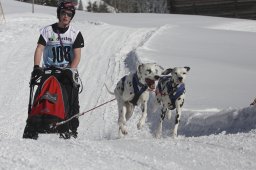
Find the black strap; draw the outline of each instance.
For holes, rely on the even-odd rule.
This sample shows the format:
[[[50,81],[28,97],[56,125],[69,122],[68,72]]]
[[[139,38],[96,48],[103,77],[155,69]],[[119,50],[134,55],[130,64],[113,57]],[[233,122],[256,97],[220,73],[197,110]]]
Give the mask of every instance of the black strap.
[[[182,83],[174,87],[172,85],[172,81],[169,81],[167,84],[167,88],[169,97],[172,103],[174,108],[175,108],[175,102],[184,92],[185,94],[185,87],[184,83]]]
[[[148,86],[141,83],[141,81],[140,83],[137,75],[137,71],[133,76],[133,86],[135,95],[134,98],[129,102],[133,104],[133,105],[137,105],[138,100],[139,98],[142,94],[144,92],[147,90]],[[140,90],[139,88],[140,86]]]
[[[68,52],[65,52],[64,47],[60,34],[60,30],[58,28],[57,30],[57,34],[60,42],[61,48],[62,46],[63,57],[66,58]],[[69,63],[70,65],[71,63],[71,57]]]

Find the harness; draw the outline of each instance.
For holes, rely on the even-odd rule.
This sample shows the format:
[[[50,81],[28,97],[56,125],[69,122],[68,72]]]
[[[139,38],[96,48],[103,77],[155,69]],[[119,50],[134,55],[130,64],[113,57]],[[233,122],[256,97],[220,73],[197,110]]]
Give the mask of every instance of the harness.
[[[159,80],[161,83],[158,84],[157,88],[158,88],[161,95],[168,95],[170,100],[172,104],[172,109],[175,109],[176,105],[175,107],[175,102],[181,95],[185,93],[185,84],[183,83],[177,85],[173,87],[172,84],[173,84],[172,77],[173,76],[166,76],[164,77]],[[167,94],[164,94],[162,93],[164,89],[162,88],[161,84],[163,84],[166,83],[167,90]]]
[[[128,101],[134,105],[137,105],[138,100],[142,93],[146,91],[148,87],[147,85],[142,84],[139,80],[138,75],[137,77],[137,72],[133,74],[132,85],[133,83],[134,94],[135,94],[134,98],[130,101]],[[126,76],[125,76],[121,79],[122,81],[122,89],[124,89],[124,85],[126,78]]]

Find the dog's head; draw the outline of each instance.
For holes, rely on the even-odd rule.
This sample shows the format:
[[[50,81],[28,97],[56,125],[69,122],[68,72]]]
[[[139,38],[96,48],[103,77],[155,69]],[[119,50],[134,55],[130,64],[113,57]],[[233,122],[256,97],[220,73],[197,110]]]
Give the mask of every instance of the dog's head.
[[[191,67],[176,67],[174,68],[169,68],[165,70],[162,74],[163,75],[167,75],[171,73],[173,82],[176,84],[184,83],[185,80],[188,72],[189,72],[190,68]]]
[[[155,89],[155,81],[159,79],[161,75],[164,70],[164,68],[160,66],[155,63],[146,63],[144,64],[140,64],[137,69],[138,78],[139,78],[141,83],[143,84],[147,84],[147,86],[151,89]]]

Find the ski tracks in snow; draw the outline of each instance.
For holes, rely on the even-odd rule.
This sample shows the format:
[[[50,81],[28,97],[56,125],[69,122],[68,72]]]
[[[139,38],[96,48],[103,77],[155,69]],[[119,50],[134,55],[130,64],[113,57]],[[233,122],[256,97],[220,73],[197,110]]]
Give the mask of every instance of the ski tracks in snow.
[[[182,136],[175,140],[166,136],[161,140],[152,140],[151,130],[152,123],[158,121],[158,115],[152,116],[143,129],[138,131],[136,125],[141,113],[140,109],[136,107],[134,115],[127,124],[129,133],[127,138],[116,140],[118,128],[117,123],[117,106],[115,101],[90,112],[80,118],[79,137],[75,140],[60,140],[57,135],[40,135],[38,141],[21,139],[27,116],[27,109],[29,89],[29,78],[33,64],[33,55],[40,28],[54,21],[53,18],[47,18],[39,24],[31,24],[31,20],[39,18],[29,17],[22,17],[8,23],[0,28],[1,45],[0,50],[4,52],[0,57],[1,77],[6,83],[0,86],[1,97],[0,102],[0,125],[1,151],[0,159],[2,163],[1,168],[6,169],[111,169],[144,169],[205,169],[215,167],[219,169],[249,169],[255,166],[255,148],[247,138],[248,134],[253,136],[249,138],[254,140],[255,132],[239,135],[239,142],[235,141],[238,137],[231,134],[224,134],[214,135],[217,130],[209,131],[221,120],[228,124],[232,120],[238,122],[232,128],[245,127],[238,123],[245,121],[251,125],[255,122],[255,108],[247,108],[236,111],[226,111],[207,117],[202,116],[206,111],[196,113],[190,110],[185,110],[182,115],[181,122],[181,133],[185,136],[200,136],[196,138]],[[160,33],[167,27],[153,28],[130,28],[113,26],[102,23],[95,24],[74,22],[83,34],[85,39],[85,47],[82,52],[82,58],[79,66],[80,76],[84,85],[84,90],[80,97],[81,112],[86,111],[113,98],[104,87],[105,82],[112,91],[117,81],[130,71],[134,72],[138,63],[143,59],[137,55],[136,50],[145,46],[156,33]],[[199,130],[205,128],[205,133],[196,134]],[[251,156],[246,159],[242,159],[246,152]],[[240,132],[246,132],[252,128],[251,126]],[[206,155],[202,161],[200,154]],[[245,162],[238,162],[239,157]],[[221,116],[228,112],[228,116]],[[227,142],[223,144],[223,137]],[[21,24],[16,28],[17,22]],[[205,118],[205,124],[201,121]],[[243,147],[239,144],[244,143]],[[223,149],[227,152],[222,153]]]
[[[79,26],[85,38],[86,45],[83,53],[84,55],[79,67],[81,77],[84,82],[84,92],[80,99],[81,111],[89,110],[89,109],[114,98],[114,96],[111,96],[104,87],[104,82],[112,90],[113,90],[118,80],[129,72],[135,72],[138,64],[140,60],[139,56],[136,56],[136,49],[142,46],[154,33],[157,29],[147,28],[130,28],[113,26],[106,24],[89,24],[85,26],[81,25]],[[86,138],[94,136],[95,139],[104,138],[111,139],[116,138],[117,132],[117,114],[118,116],[116,101],[115,101],[93,111],[82,118],[80,118],[81,124],[80,130],[86,137]],[[134,114],[140,114],[139,112]]]
[[[152,28],[129,28],[116,26],[112,26],[107,24],[101,23],[94,24],[89,22],[73,22],[75,26],[81,30],[85,40],[85,48],[82,49],[82,58],[79,67],[80,76],[83,82],[84,90],[80,97],[81,112],[88,110],[102,103],[114,98],[114,96],[110,96],[103,85],[106,83],[112,90],[118,80],[130,71],[134,72],[139,61],[139,57],[135,55],[136,49],[140,47],[152,36],[156,29]],[[1,95],[0,99],[1,109],[1,117],[6,118],[0,120],[5,126],[1,126],[1,136],[16,137],[20,138],[24,127],[27,116],[27,108],[29,96],[29,80],[33,65],[33,58],[34,52],[39,35],[39,30],[44,26],[55,22],[55,18],[47,16],[45,18],[41,16],[39,18],[29,14],[25,14],[29,16],[22,16],[10,17],[5,25],[0,29],[1,45],[0,50],[4,52],[3,56],[0,60],[1,70],[1,79],[5,82],[9,82],[0,86]],[[116,137],[117,131],[117,110],[116,101],[92,111],[84,116],[80,118],[81,125],[79,129],[81,136],[85,135],[84,137],[96,139],[103,138],[111,139]],[[42,21],[39,25],[37,21],[31,25],[31,21],[39,19]],[[14,128],[14,124],[19,126],[20,129]],[[16,121],[18,118],[20,121]],[[5,49],[10,48],[10,50]]]
[[[36,23],[31,25],[31,20],[37,20],[39,19],[29,16],[28,18],[24,17],[18,16],[14,19],[10,18],[6,24],[2,25],[0,29],[0,40],[1,44],[0,49],[1,52],[0,63],[1,70],[0,68],[1,79],[4,83],[0,86],[0,107],[1,109],[0,114],[2,118],[0,120],[0,124],[5,125],[0,127],[1,134],[8,138],[19,138],[22,136],[23,126],[25,126],[25,122],[27,114],[27,109],[29,94],[29,81],[31,72],[33,68],[33,56],[36,45],[37,40],[39,36],[39,29],[43,26]],[[22,127],[21,129],[14,127]]]

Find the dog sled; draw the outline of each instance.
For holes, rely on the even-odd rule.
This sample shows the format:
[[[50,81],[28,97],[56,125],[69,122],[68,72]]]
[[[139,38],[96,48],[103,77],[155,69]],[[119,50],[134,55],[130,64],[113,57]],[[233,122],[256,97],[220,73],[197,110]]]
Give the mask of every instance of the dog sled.
[[[55,128],[51,128],[51,124],[58,122],[64,121],[72,116],[70,112],[71,108],[71,103],[73,99],[69,99],[70,96],[67,93],[66,85],[71,84],[72,89],[79,90],[79,84],[75,84],[74,82],[73,72],[68,69],[62,69],[53,67],[51,68],[43,70],[43,74],[35,77],[31,76],[30,85],[30,92],[28,108],[28,116],[26,124],[23,135],[23,138],[37,139],[39,133],[59,133],[61,137],[66,138],[70,138],[69,132],[70,128],[68,123],[59,126]]]

